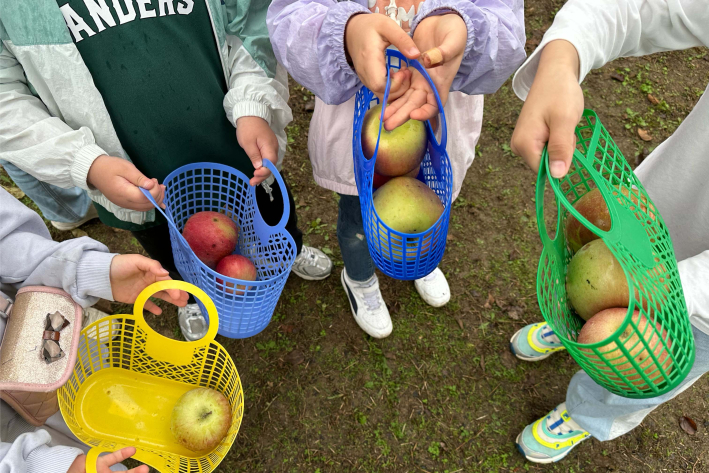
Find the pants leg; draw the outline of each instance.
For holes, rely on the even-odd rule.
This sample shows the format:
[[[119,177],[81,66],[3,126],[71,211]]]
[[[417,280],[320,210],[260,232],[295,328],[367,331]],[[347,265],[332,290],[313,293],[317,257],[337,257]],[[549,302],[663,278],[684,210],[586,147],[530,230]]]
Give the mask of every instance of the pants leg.
[[[359,196],[340,195],[337,229],[337,236],[346,271],[349,278],[355,281],[366,281],[374,275],[375,266],[370,254],[364,232]]]
[[[696,350],[695,362],[692,369],[682,383],[675,389],[664,395],[648,399],[628,399],[611,393],[597,384],[583,371],[577,372],[572,379],[567,391],[566,402],[566,407],[571,418],[598,440],[603,441],[610,440],[626,433],[638,426],[647,415],[660,405],[674,398],[688,388],[709,370],[709,336],[693,327]]]
[[[171,279],[182,280],[182,279],[175,266],[172,249],[169,231],[169,227],[167,223],[163,223],[144,230],[134,231],[131,232],[148,254],[150,258],[157,260],[161,264],[163,268],[169,271]]]
[[[267,224],[272,226],[278,224],[282,216],[284,210],[283,203],[283,196],[282,191],[275,180],[271,186],[271,191],[270,195],[262,185],[256,186],[256,199],[258,207],[262,217]],[[296,245],[297,254],[300,254],[303,243],[303,232],[298,228],[297,219],[297,215],[294,200],[286,182],[286,191],[290,208],[289,218],[285,228],[295,241]]]
[[[51,221],[66,223],[78,222],[85,216],[92,202],[86,191],[77,187],[64,189],[38,180],[14,165],[1,160],[0,163],[15,183],[39,208],[45,218]]]

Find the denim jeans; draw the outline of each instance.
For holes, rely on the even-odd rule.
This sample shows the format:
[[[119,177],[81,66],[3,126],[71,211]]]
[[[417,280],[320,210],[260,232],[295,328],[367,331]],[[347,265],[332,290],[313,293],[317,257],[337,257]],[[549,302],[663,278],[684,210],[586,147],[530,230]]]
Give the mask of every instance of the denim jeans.
[[[675,389],[664,395],[647,399],[629,399],[611,393],[597,384],[584,372],[580,371],[574,375],[567,390],[566,401],[567,410],[571,418],[598,440],[604,441],[613,439],[628,432],[638,426],[647,415],[660,405],[672,399],[688,388],[709,370],[709,336],[693,327],[696,351],[694,365],[683,382]]]
[[[12,164],[1,160],[0,164],[15,183],[39,208],[45,219],[52,221],[66,223],[72,223],[77,222],[85,216],[92,202],[86,191],[77,187],[69,188],[61,188],[38,180],[34,177]]]
[[[340,195],[337,234],[339,244],[347,275],[350,279],[360,282],[370,279],[374,274],[375,268],[374,263],[369,252],[364,232],[359,196]]]

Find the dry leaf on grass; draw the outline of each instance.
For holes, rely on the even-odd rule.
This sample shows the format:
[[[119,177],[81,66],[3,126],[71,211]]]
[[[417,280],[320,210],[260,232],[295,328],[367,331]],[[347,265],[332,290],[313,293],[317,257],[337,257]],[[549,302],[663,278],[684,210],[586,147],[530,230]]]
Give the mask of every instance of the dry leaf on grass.
[[[682,416],[679,420],[680,427],[689,435],[695,435],[697,431],[697,426],[695,422],[690,418],[686,416]]]
[[[644,141],[650,141],[653,139],[651,135],[645,130],[640,128],[638,128],[637,132],[639,137]]]

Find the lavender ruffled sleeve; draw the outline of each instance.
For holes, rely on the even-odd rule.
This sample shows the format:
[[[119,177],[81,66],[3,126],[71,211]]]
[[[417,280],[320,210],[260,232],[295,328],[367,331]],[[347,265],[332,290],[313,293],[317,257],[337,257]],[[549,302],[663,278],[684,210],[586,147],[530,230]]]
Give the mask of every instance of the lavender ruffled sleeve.
[[[352,15],[363,13],[371,13],[366,7],[359,3],[352,1],[337,2],[333,0],[274,0],[269,8],[267,19],[267,23],[271,40],[276,57],[284,66],[296,81],[310,90],[326,103],[331,104],[343,103],[352,97],[361,85],[356,73],[347,62],[344,47],[344,33],[347,22]]]
[[[525,59],[524,45],[526,40],[525,36],[522,0],[426,0],[421,6],[411,25],[412,33],[420,22],[428,16],[436,14],[446,10],[458,13],[466,23],[468,38],[465,53],[457,75],[452,84],[451,90],[461,91],[468,94],[485,94],[494,93],[512,74]]]

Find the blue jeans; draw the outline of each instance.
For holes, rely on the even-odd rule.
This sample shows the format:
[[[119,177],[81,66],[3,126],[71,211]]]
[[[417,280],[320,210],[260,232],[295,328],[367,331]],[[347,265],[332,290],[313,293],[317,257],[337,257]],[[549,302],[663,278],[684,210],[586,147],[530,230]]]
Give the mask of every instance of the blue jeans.
[[[72,223],[77,222],[85,216],[92,202],[86,191],[77,187],[64,189],[38,180],[34,177],[12,164],[1,160],[0,164],[15,183],[39,208],[45,219],[52,221],[66,223]]]
[[[375,266],[368,249],[367,243],[364,232],[359,196],[340,195],[337,234],[339,244],[347,275],[352,280],[362,282],[371,278],[374,274]]]
[[[672,399],[688,388],[709,370],[709,336],[693,327],[696,351],[694,365],[683,382],[675,389],[664,395],[648,399],[629,399],[611,393],[597,384],[583,371],[577,372],[573,377],[567,390],[566,401],[567,410],[571,418],[598,440],[604,441],[613,439],[628,432],[638,426],[649,413],[660,405]]]

